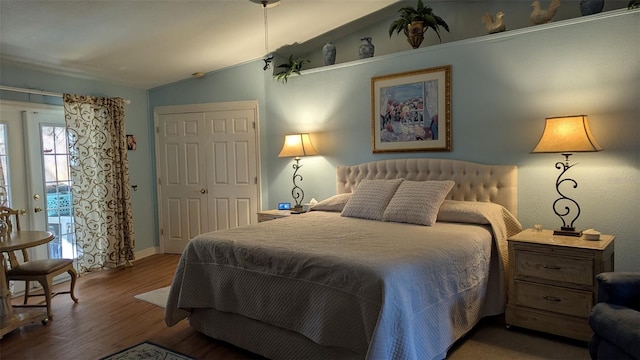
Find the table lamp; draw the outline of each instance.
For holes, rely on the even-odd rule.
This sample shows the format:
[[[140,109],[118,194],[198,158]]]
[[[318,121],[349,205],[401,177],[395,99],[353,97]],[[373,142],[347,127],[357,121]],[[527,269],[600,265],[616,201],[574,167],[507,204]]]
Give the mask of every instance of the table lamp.
[[[304,191],[297,185],[296,181],[298,180],[302,181],[303,177],[296,172],[303,166],[299,164],[301,156],[317,155],[318,153],[312,144],[308,133],[299,133],[285,136],[284,144],[278,156],[279,157],[294,157],[295,162],[293,166],[294,171],[293,176],[293,186],[291,194],[295,202],[295,206],[291,208],[291,213],[298,213],[303,212],[302,201],[304,198]]]
[[[581,236],[582,232],[575,229],[574,224],[580,213],[580,207],[576,201],[568,197],[561,192],[560,186],[566,182],[576,189],[578,185],[574,179],[568,178],[563,178],[564,174],[574,165],[569,165],[569,157],[575,152],[593,152],[603,150],[594,138],[591,132],[586,115],[569,116],[546,118],[545,127],[542,135],[538,143],[532,151],[532,153],[561,153],[565,158],[564,162],[560,161],[556,163],[555,167],[561,171],[556,181],[556,190],[560,197],[553,202],[553,209],[556,215],[561,219],[563,224],[560,229],[554,231],[554,235],[577,236]],[[575,211],[575,215],[572,215],[572,207]]]

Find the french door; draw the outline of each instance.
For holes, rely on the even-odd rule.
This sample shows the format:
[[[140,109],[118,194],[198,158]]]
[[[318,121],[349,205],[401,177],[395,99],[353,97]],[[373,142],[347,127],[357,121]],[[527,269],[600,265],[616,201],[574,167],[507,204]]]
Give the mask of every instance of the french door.
[[[48,230],[55,234],[55,239],[48,244],[32,249],[30,256],[35,259],[54,258],[76,258],[71,191],[72,183],[69,168],[69,154],[63,108],[59,106],[38,105],[3,101],[0,105],[0,153],[7,190],[7,205],[16,209],[20,209],[23,214],[20,221],[22,229]]]

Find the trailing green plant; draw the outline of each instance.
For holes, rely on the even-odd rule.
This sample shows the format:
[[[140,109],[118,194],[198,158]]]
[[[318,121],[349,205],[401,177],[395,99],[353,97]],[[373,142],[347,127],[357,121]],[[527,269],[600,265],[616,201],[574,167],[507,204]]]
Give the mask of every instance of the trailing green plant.
[[[628,4],[628,9],[630,10],[635,8],[639,8],[640,6],[640,0],[631,0]]]
[[[389,28],[389,36],[391,37],[395,31],[398,35],[402,30],[406,36],[408,33],[408,27],[412,22],[417,21],[423,22],[425,28],[431,28],[437,35],[441,42],[442,40],[440,34],[440,25],[449,33],[449,26],[442,18],[434,14],[432,8],[424,5],[423,0],[418,0],[416,6],[406,6],[399,9],[400,18],[392,22]]]
[[[301,71],[304,64],[311,61],[307,59],[297,58],[293,58],[293,55],[290,55],[287,63],[280,64],[276,67],[284,70],[274,74],[273,77],[277,80],[282,82],[283,84],[287,82],[288,78],[294,73],[300,75],[300,71]]]

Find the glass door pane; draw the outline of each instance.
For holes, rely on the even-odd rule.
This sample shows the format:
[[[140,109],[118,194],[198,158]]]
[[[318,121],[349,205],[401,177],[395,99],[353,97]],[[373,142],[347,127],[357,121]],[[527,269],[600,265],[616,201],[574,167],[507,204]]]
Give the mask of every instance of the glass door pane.
[[[73,233],[74,225],[71,207],[71,184],[68,165],[67,137],[63,109],[59,107],[49,107],[34,111],[24,111],[24,117],[25,157],[28,164],[27,178],[29,207],[27,213],[31,222],[31,229],[38,230],[50,230],[54,235],[54,241],[31,250],[32,257],[37,259],[50,258],[76,258]]]
[[[44,201],[46,214],[47,229],[55,234],[55,239],[49,243],[49,258],[77,258],[74,234],[74,225],[71,189],[72,184],[69,165],[69,153],[66,127],[62,125],[40,124],[42,151],[42,157],[45,192],[45,197]]]

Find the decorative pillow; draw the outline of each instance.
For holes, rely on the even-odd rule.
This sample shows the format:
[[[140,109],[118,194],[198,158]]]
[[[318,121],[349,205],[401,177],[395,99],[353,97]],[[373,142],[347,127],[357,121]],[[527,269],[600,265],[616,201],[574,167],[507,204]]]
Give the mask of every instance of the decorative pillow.
[[[343,194],[338,194],[330,197],[319,202],[311,207],[309,211],[322,211],[341,212],[344,208],[346,204],[349,200],[352,194],[353,193],[341,193]]]
[[[445,200],[441,206],[437,218],[437,222],[449,222],[479,224],[493,224],[497,221],[502,220],[506,226],[506,231],[520,231],[523,227],[515,216],[500,204],[484,202]]]
[[[390,200],[398,187],[403,181],[403,179],[375,180],[364,179],[360,182],[342,211],[341,216],[362,218],[376,220],[382,220],[385,209]]]
[[[440,206],[454,185],[454,181],[448,180],[446,181],[405,181],[400,185],[390,201],[383,215],[383,221],[410,223],[431,226],[436,220]]]
[[[482,209],[489,209],[495,207],[501,207],[501,205],[485,202],[465,201],[445,200],[439,210],[437,217],[437,221],[446,222],[479,224],[488,224],[490,223],[486,217],[482,213]]]

